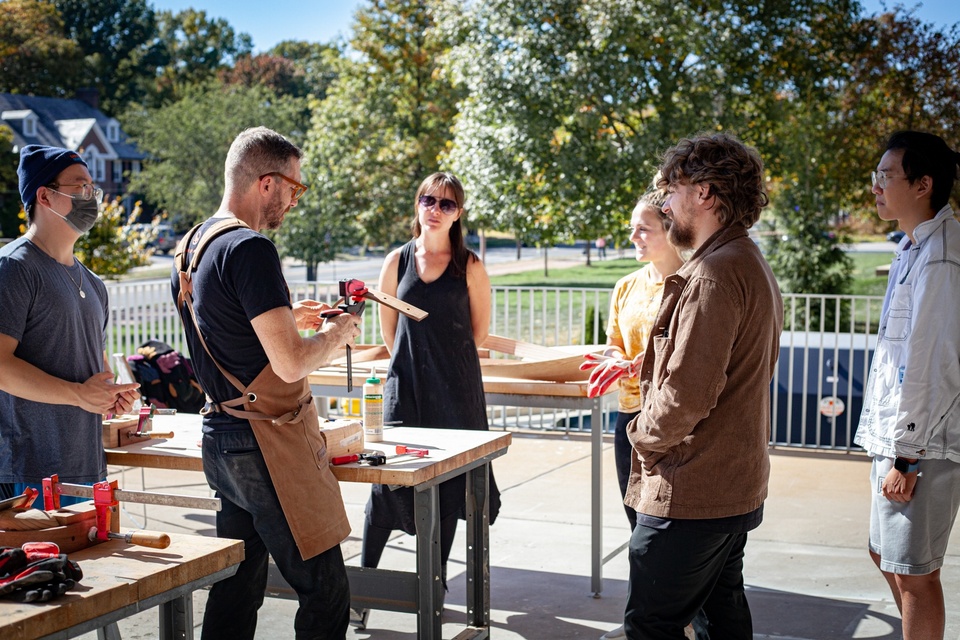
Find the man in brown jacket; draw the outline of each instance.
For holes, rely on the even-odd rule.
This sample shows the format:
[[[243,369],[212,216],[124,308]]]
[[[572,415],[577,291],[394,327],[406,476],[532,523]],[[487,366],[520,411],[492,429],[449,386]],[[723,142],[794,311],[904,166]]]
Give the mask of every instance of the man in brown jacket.
[[[746,230],[756,222],[768,200],[764,190],[763,164],[757,153],[729,135],[719,134],[684,140],[666,152],[658,185],[669,193],[663,209],[673,220],[669,239],[678,247],[696,250],[691,259],[664,283],[663,299],[639,375],[644,408],[627,430],[635,451],[625,503],[638,511],[638,522],[630,541],[630,585],[624,625],[628,639],[684,639],[684,629],[702,609],[712,638],[752,640],[752,622],[743,587],[742,562],[747,533],[760,524],[769,475],[770,384],[776,364],[783,319],[782,301],[775,277]]]

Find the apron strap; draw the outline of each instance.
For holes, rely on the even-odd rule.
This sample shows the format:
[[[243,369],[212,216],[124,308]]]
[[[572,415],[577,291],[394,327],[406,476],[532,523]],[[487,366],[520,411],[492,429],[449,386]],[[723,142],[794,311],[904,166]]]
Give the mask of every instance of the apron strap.
[[[194,226],[177,246],[174,263],[178,272],[180,288],[178,299],[178,307],[186,306],[193,321],[197,336],[205,351],[224,377],[242,394],[241,398],[229,402],[243,403],[246,395],[246,386],[222,366],[212,354],[201,331],[194,309],[192,277],[206,248],[211,241],[223,233],[240,228],[250,228],[244,222],[231,216],[219,221],[210,227],[203,235],[195,248],[188,265],[189,246],[202,224]],[[250,416],[235,416],[247,419],[259,419],[274,420],[275,417],[257,413],[243,411]],[[224,408],[228,403],[219,403]]]

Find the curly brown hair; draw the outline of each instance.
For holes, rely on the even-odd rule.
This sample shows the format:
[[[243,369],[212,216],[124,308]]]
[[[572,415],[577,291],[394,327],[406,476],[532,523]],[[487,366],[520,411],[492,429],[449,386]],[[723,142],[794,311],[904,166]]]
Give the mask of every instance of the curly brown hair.
[[[769,202],[765,189],[763,163],[757,151],[730,135],[721,133],[682,139],[678,144],[665,152],[656,187],[663,189],[676,184],[708,184],[710,196],[714,196],[716,201],[715,211],[721,224],[726,227],[740,224],[748,228],[758,221],[762,210]]]

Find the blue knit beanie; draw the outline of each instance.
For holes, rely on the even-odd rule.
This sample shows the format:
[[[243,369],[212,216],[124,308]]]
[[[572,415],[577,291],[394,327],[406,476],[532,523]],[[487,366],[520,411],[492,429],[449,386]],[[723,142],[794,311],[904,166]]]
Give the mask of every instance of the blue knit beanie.
[[[74,151],[63,148],[40,145],[27,145],[21,149],[18,172],[20,196],[26,211],[34,201],[38,188],[50,184],[64,170],[74,164],[82,164],[86,167],[86,163],[81,156]]]

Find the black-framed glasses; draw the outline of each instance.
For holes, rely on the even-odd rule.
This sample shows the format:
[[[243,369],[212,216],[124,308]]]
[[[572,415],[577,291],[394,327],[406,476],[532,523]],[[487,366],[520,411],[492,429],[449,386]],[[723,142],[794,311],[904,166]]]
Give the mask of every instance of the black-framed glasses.
[[[271,172],[262,175],[258,178],[261,180],[266,177],[274,176],[278,177],[287,182],[292,186],[293,190],[292,198],[295,200],[299,199],[308,190],[307,186],[279,172]]]
[[[444,198],[439,200],[439,208],[441,212],[447,215],[453,215],[459,208],[456,201]],[[429,195],[421,195],[418,200],[418,203],[425,208],[430,208],[438,204],[438,200],[435,196]]]
[[[91,183],[70,184],[64,183],[50,183],[47,187],[59,194],[73,198],[86,201],[94,198],[98,204],[102,203],[104,193],[102,189]],[[75,187],[81,189],[80,193],[76,194],[63,193],[57,189],[61,187]]]
[[[873,187],[878,187],[882,190],[886,189],[888,180],[898,178],[902,178],[906,179],[906,176],[889,176],[885,170],[881,170],[879,171],[875,171],[871,173],[871,181]]]

